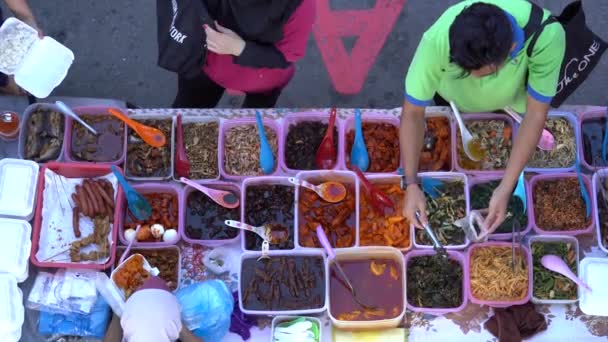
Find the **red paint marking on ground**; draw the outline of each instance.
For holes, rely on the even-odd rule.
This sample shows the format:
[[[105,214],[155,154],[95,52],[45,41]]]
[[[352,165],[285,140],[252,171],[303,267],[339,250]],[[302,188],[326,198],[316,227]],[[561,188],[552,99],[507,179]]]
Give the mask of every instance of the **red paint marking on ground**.
[[[405,4],[407,0],[377,0],[375,5],[372,9],[364,10],[344,10],[332,11],[328,0],[317,0],[317,21],[314,28],[313,33],[325,65],[336,91],[343,94],[355,94],[360,92],[367,76]],[[358,37],[349,56],[345,48],[341,37],[353,36]]]

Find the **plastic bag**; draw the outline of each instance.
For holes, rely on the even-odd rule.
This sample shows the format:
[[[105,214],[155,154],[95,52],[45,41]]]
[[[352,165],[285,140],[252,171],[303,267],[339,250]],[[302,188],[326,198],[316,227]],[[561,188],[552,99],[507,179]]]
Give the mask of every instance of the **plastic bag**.
[[[85,270],[68,270],[60,269],[55,274],[44,272],[39,272],[36,278],[25,305],[28,309],[65,314],[75,313],[82,314],[86,314],[90,313],[97,300],[97,292],[95,286],[95,280],[98,272]]]
[[[86,315],[80,314],[61,314],[41,311],[39,319],[38,330],[41,335],[65,335],[87,337],[103,338],[105,334],[110,316],[110,308],[100,295],[93,307],[90,314]]]
[[[227,333],[231,323],[231,316],[234,304],[232,294],[224,282],[217,280],[209,280],[204,282],[193,284],[178,291],[176,295],[182,307],[182,319],[188,329],[192,331],[196,336],[203,338],[205,342],[220,342]]]

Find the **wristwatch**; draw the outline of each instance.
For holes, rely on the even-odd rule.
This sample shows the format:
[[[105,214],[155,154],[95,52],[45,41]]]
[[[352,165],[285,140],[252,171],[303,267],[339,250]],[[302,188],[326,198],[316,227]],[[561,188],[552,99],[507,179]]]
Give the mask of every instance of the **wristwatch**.
[[[413,177],[401,176],[401,188],[402,190],[406,190],[406,189],[409,185],[414,184],[420,185],[421,183],[421,178],[417,176]]]

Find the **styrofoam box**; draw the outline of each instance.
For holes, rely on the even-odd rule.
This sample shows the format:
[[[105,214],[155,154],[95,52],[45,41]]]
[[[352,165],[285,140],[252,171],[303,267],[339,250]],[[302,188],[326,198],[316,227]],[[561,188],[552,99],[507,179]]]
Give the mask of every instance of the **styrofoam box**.
[[[608,300],[608,288],[606,284],[608,280],[608,258],[586,257],[580,263],[579,273],[581,280],[587,284],[594,292],[587,291],[579,287],[579,298],[580,296],[579,305],[582,312],[588,315],[603,316],[608,316],[608,306],[605,305]]]
[[[26,280],[28,276],[28,271],[29,257],[31,249],[31,241],[30,239],[32,228],[28,221],[6,218],[0,218],[0,233],[3,237],[0,240],[0,273],[8,273],[14,276],[18,282],[22,282]]]
[[[21,289],[18,288],[16,279],[11,275],[4,273],[0,273],[0,340],[4,342],[16,342],[20,340],[22,326],[24,322],[24,316],[23,295]]]
[[[271,342],[275,341],[274,335],[275,333],[275,328],[280,324],[285,322],[292,321],[299,318],[305,318],[310,321],[318,324],[319,330],[319,337],[318,342],[324,342],[323,335],[323,325],[320,319],[316,317],[300,316],[275,316],[272,321],[271,330],[272,337]]]
[[[34,207],[39,170],[39,165],[32,161],[8,158],[0,159],[0,217],[7,217],[23,219],[28,221],[32,219],[34,212]]]
[[[32,37],[34,41],[14,69],[4,71],[14,75],[15,82],[24,89],[39,99],[48,97],[55,87],[59,85],[64,79],[74,59],[74,55],[71,50],[51,37],[38,38],[38,32],[23,22],[15,18],[8,18],[0,28],[0,31],[8,30],[16,27],[27,32],[26,34]]]

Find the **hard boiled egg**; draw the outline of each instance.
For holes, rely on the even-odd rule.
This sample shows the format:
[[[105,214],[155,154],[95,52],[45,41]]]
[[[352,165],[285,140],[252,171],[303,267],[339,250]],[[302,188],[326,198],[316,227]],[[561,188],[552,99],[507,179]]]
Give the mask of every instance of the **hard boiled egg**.
[[[130,242],[134,240],[136,236],[136,231],[133,229],[128,229],[124,231],[124,236],[127,241]]]
[[[177,231],[174,229],[166,229],[163,235],[163,241],[166,242],[171,243],[177,241],[178,237]]]

